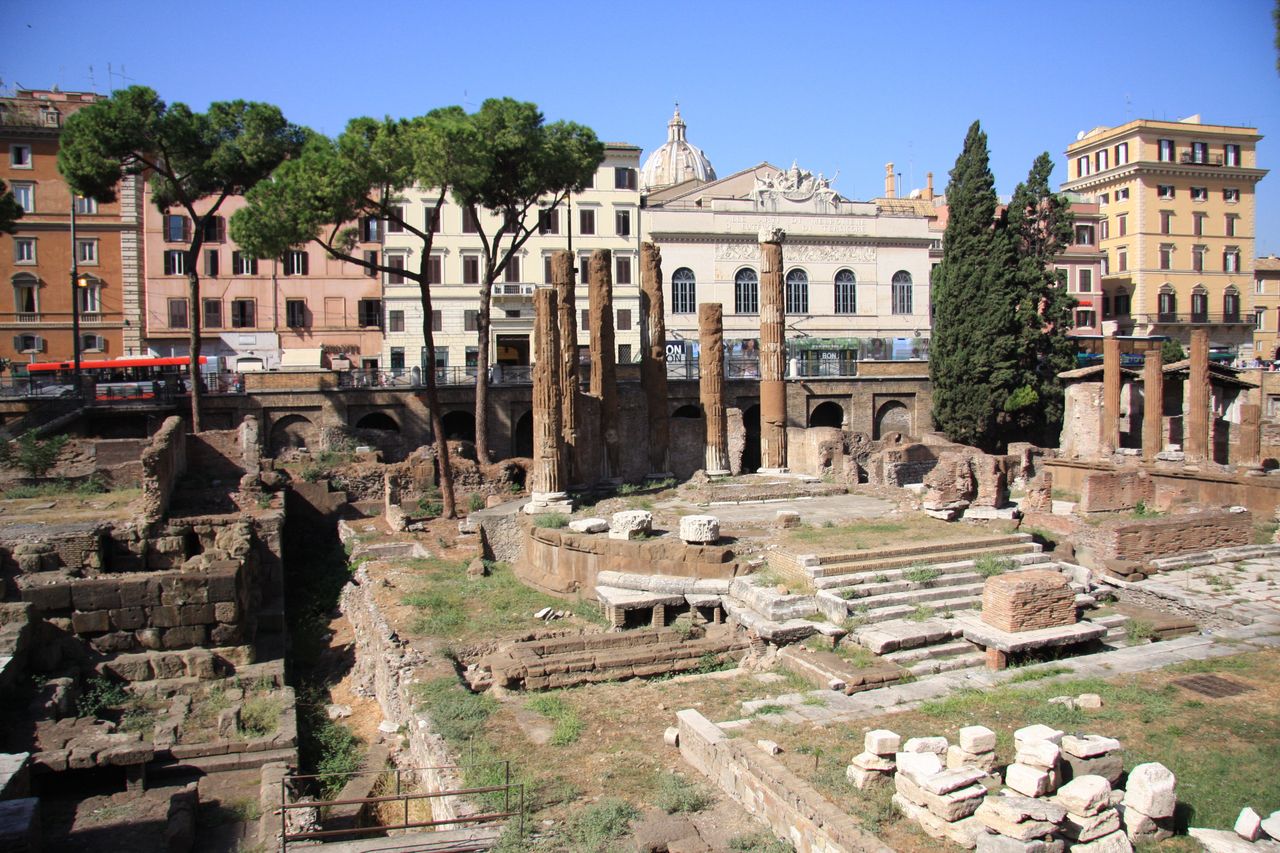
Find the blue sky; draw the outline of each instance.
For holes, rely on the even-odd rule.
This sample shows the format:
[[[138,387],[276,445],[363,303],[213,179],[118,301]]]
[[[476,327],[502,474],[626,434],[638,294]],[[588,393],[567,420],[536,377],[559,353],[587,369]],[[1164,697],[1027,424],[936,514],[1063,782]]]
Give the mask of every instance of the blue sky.
[[[1280,92],[1269,0],[1012,2],[659,2],[638,4],[557,2],[275,3],[246,0],[214,0],[188,7],[109,0],[26,2],[7,3],[5,48],[0,54],[0,83],[6,87],[108,90],[132,83],[149,84],[166,99],[202,108],[211,101],[241,98],[278,103],[290,119],[333,135],[354,115],[415,115],[454,102],[475,110],[486,97],[507,95],[539,103],[549,119],[567,118],[589,125],[605,140],[631,142],[649,150],[662,143],[673,102],[680,101],[690,141],[706,150],[720,175],[766,160],[835,175],[837,190],[859,200],[881,194],[884,163],[893,161],[905,187],[922,186],[929,170],[941,191],[970,122],[978,118],[987,130],[999,192],[1009,194],[1041,150],[1056,158],[1055,184],[1064,177],[1063,151],[1079,130],[1141,118],[1175,119],[1199,112],[1207,122],[1256,126],[1267,138],[1258,145],[1262,168],[1280,168]],[[1280,170],[1259,184],[1257,251],[1280,254]],[[180,41],[188,31],[199,40],[188,48]]]

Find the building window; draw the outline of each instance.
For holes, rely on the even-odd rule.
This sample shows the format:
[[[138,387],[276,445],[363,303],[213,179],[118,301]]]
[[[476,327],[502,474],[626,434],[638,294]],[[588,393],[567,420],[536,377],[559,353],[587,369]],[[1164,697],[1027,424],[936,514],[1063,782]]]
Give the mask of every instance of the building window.
[[[214,215],[203,218],[202,231],[202,242],[221,243],[225,242],[225,220],[223,217]]]
[[[1115,165],[1119,166],[1127,164],[1128,160],[1128,142],[1117,143],[1115,147]]]
[[[746,268],[738,271],[735,277],[735,314],[758,314],[758,276],[754,270]]]
[[[616,313],[616,329],[619,331],[627,331],[631,329],[631,311],[628,309],[618,309]]]
[[[785,310],[787,315],[803,315],[809,313],[809,291],[807,274],[803,270],[795,269],[787,274],[785,282]]]
[[[1265,318],[1267,309],[1264,307],[1257,307],[1254,311],[1254,323],[1256,331],[1266,331],[1265,326]]]
[[[363,328],[380,328],[383,314],[382,299],[359,299],[358,304],[358,325]]]
[[[206,249],[205,253],[204,275],[211,277],[216,277],[219,275],[220,259],[218,249]]]
[[[579,230],[581,235],[595,235],[595,210],[591,209],[580,209],[580,226]]]
[[[427,269],[427,285],[438,285],[442,283],[442,271],[443,261],[442,256],[433,254],[428,260]]]
[[[13,342],[15,350],[21,353],[32,353],[45,351],[45,342],[43,337],[38,335],[24,334],[22,335],[14,335]]]
[[[1159,249],[1159,269],[1164,270],[1172,270],[1172,259],[1175,247],[1171,244],[1162,244]]]
[[[1192,267],[1194,272],[1204,272],[1204,256],[1207,248],[1203,246],[1195,246],[1192,250]]]
[[[1224,228],[1225,236],[1232,237],[1237,236],[1236,229],[1237,216],[1231,214],[1225,215],[1225,224]]]
[[[90,284],[76,288],[76,297],[81,314],[99,314],[101,310],[101,283],[92,279]]]
[[[1122,214],[1117,217],[1117,236],[1123,237],[1127,235],[1127,214]]]
[[[1126,201],[1130,198],[1130,190],[1126,188],[1115,190],[1115,199],[1117,202]]]
[[[189,327],[188,306],[188,301],[184,298],[170,298],[168,301],[168,326],[172,329],[186,329]]]
[[[1075,326],[1078,328],[1091,328],[1096,325],[1095,312],[1090,309],[1078,309],[1075,313]]]
[[[1086,269],[1080,269],[1078,273],[1078,288],[1080,293],[1088,293],[1092,292],[1092,270]]]
[[[671,279],[671,310],[673,314],[691,314],[696,312],[696,279],[694,274],[689,268],[681,267],[674,272]]]
[[[404,232],[405,207],[401,205],[392,205],[388,207],[388,215],[385,228],[387,234]]]
[[[1240,323],[1240,299],[1238,291],[1232,287],[1228,287],[1224,293],[1223,300],[1223,306],[1224,322],[1229,323]]]
[[[442,310],[433,310],[431,313],[431,328],[433,332],[441,332],[443,329],[442,314]],[[400,324],[403,326],[403,319]],[[394,313],[403,313],[401,312],[391,312]]]
[[[233,275],[257,275],[258,271],[258,260],[244,252],[238,250],[233,252]]]
[[[291,250],[285,253],[283,260],[283,274],[286,276],[304,276],[309,274],[309,254],[304,250]]]
[[[1094,243],[1094,228],[1092,225],[1083,224],[1075,226],[1075,245],[1092,246]]]
[[[256,324],[256,303],[254,299],[241,298],[231,300],[230,320],[232,328],[253,328]]]
[[[163,219],[163,236],[164,242],[188,242],[190,234],[188,217],[182,215],[166,214]]]
[[[379,262],[379,252],[376,250],[364,250],[363,255],[364,262],[367,266],[362,267],[363,274],[368,277],[373,277],[377,275],[377,271],[376,267]]]
[[[628,285],[632,284],[632,277],[631,272],[632,270],[631,257],[623,255],[617,255],[615,258],[615,285]]]
[[[853,272],[847,269],[842,269],[836,273],[834,281],[834,296],[835,314],[857,314],[856,286],[856,278]]]
[[[81,352],[101,352],[105,350],[105,337],[97,334],[85,334],[81,336]]]
[[[1160,211],[1160,233],[1166,235],[1171,234],[1171,226],[1173,215],[1172,211]]]
[[[1095,165],[1096,171],[1104,171],[1109,168],[1109,151],[1106,149],[1101,149],[1095,153]]]
[[[463,208],[462,215],[462,233],[479,233],[479,228],[478,217],[473,207],[468,206]]]
[[[14,238],[14,262],[17,264],[32,264],[36,263],[36,241],[32,238]]]
[[[618,344],[618,364],[630,364],[632,361],[632,346],[629,344]]]
[[[402,347],[391,347],[389,353],[389,369],[393,371],[403,371],[405,368],[405,349]]]
[[[186,252],[182,250],[166,250],[163,255],[163,267],[164,275],[186,275]]]
[[[1201,213],[1193,213],[1193,236],[1203,236],[1204,232],[1204,224],[1207,214]]]
[[[441,233],[441,221],[442,217],[437,207],[429,204],[425,206],[424,210],[427,229],[430,233],[436,234]]]
[[[1191,297],[1191,322],[1196,323],[1208,323],[1208,296],[1206,291],[1202,288],[1198,286],[1193,291]]]
[[[544,267],[544,283],[549,284],[553,284],[553,277],[551,257],[550,255],[543,255]]]
[[[1237,167],[1241,165],[1241,152],[1240,145],[1236,144],[1224,144],[1224,166]]]
[[[899,271],[892,277],[892,314],[913,314],[913,292],[911,275],[905,271]]]
[[[615,211],[615,216],[616,232],[617,236],[629,236],[631,232],[631,222],[630,211]]]
[[[637,187],[637,170],[625,167],[615,167],[614,171],[615,179],[615,189],[622,190],[635,190]]]
[[[464,331],[478,331],[478,310],[464,310]]]
[[[1131,298],[1126,288],[1121,287],[1117,289],[1114,298],[1114,307],[1116,316],[1125,317],[1129,315],[1131,311]]]
[[[1175,148],[1173,140],[1167,139],[1160,139],[1158,142],[1158,160],[1162,162],[1172,162],[1175,158]]]
[[[462,261],[463,267],[463,273],[462,280],[464,284],[478,284],[480,279],[479,267],[480,269],[479,256],[464,256]]]
[[[293,328],[303,328],[307,326],[306,315],[306,302],[302,299],[286,299],[286,322],[288,327]]]
[[[222,312],[222,303],[220,299],[214,298],[206,298],[202,300],[202,321],[205,328],[212,329],[219,329],[223,327]]]
[[[1121,248],[1117,250],[1117,272],[1123,272],[1128,270],[1127,261],[1127,248]]]
[[[38,280],[29,273],[23,273],[15,276],[14,285],[15,309],[17,313],[30,315],[39,313]]]
[[[1237,188],[1225,188],[1223,191],[1223,197],[1225,202],[1230,203],[1238,203],[1240,199],[1240,190]]]
[[[1109,224],[1110,220],[1105,218],[1099,222],[1099,240],[1105,240],[1109,239]]]
[[[1171,200],[1175,198],[1175,187],[1172,185],[1158,185],[1158,197],[1162,200]]]
[[[554,235],[559,234],[559,211],[555,208],[550,209],[543,209],[539,211],[538,220],[538,227],[539,233],[545,235],[549,234]]]
[[[590,316],[588,309],[581,309],[580,314],[580,331],[587,332],[590,328],[590,324],[589,320]]]
[[[509,283],[517,283],[522,281],[521,274],[521,257],[512,255],[508,260],[504,273],[504,280]]]
[[[581,190],[593,189],[595,185],[595,174],[593,171],[586,179],[580,189]]]
[[[35,213],[34,194],[34,184],[14,182],[9,186],[15,200],[21,209],[26,213]]]
[[[1176,319],[1177,305],[1177,297],[1171,286],[1166,284],[1162,287],[1158,296],[1158,318],[1160,322],[1174,322]]]
[[[1109,193],[1103,193],[1099,195],[1099,204],[1101,207],[1105,207],[1109,204],[1110,198]]]
[[[1090,175],[1090,158],[1086,155],[1077,158],[1077,178],[1081,178]]]
[[[1265,280],[1261,278],[1255,278],[1255,295],[1265,295],[1266,291],[1265,284]]]
[[[1238,247],[1229,247],[1224,251],[1223,260],[1223,266],[1224,272],[1231,273],[1236,273],[1240,272],[1240,251]]]
[[[1190,194],[1192,202],[1204,202],[1208,200],[1208,189],[1205,187],[1196,187],[1192,186],[1190,190]]]
[[[98,213],[98,204],[96,200],[77,195],[75,198],[75,211],[77,215],[92,215]]]
[[[1100,260],[1100,273],[1104,278],[1110,274],[1110,264],[1108,255],[1104,254]]]
[[[1191,162],[1198,164],[1202,164],[1206,163],[1208,159],[1207,155],[1208,149],[1207,143],[1200,141],[1191,142]]]
[[[29,145],[15,144],[11,144],[9,149],[10,153],[10,164],[11,168],[20,169],[32,169],[33,167],[31,147]]]
[[[387,284],[404,284],[404,278],[403,271],[405,268],[405,259],[403,255],[388,255],[386,258],[386,265],[390,270],[387,274]]]
[[[375,217],[362,217],[360,220],[360,234],[362,242],[381,242],[381,233],[380,220]]]
[[[388,312],[388,321],[387,330],[390,332],[405,332],[405,319],[403,310],[392,310]]]

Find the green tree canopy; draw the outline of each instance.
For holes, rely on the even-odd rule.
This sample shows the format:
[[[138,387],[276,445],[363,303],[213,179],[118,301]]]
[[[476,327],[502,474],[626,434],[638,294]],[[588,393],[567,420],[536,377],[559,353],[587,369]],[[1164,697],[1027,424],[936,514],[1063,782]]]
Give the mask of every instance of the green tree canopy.
[[[0,180],[0,233],[14,234],[16,230],[16,222],[23,216],[24,212],[12,193],[4,182]]]
[[[193,430],[201,430],[201,389],[199,381],[200,329],[200,296],[198,263],[206,225],[229,196],[245,193],[301,148],[307,131],[287,122],[277,107],[263,103],[238,101],[212,103],[206,113],[195,112],[183,103],[166,104],[151,88],[135,86],[117,92],[69,116],[60,141],[59,169],[76,193],[102,201],[114,201],[119,181],[128,174],[149,179],[155,205],[163,213],[177,207],[191,219],[193,225],[185,259],[189,299],[192,412]]]

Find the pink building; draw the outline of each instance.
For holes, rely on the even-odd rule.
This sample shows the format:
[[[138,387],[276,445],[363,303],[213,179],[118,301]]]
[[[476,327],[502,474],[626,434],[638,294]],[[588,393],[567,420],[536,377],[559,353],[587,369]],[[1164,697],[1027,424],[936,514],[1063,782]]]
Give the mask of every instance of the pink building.
[[[1117,331],[1117,318],[1128,319],[1130,312],[1128,292],[1122,294],[1105,292],[1102,285],[1104,254],[1099,248],[1100,230],[1104,226],[1105,216],[1096,201],[1070,196],[1074,224],[1073,240],[1055,260],[1055,268],[1065,272],[1068,291],[1077,301],[1073,334],[1080,335],[1112,334]]]
[[[332,357],[345,356],[355,366],[377,367],[382,342],[383,300],[380,278],[355,265],[333,259],[316,246],[301,247],[278,259],[255,259],[240,251],[229,236],[227,223],[232,213],[246,204],[240,196],[226,199],[206,233],[200,260],[202,354],[223,359],[227,369],[268,369],[282,365],[328,366]],[[189,303],[184,255],[194,223],[181,211],[157,212],[148,187],[144,207],[145,290],[143,304],[143,323],[146,348],[154,355],[186,355],[193,308]],[[375,229],[363,232],[355,253],[381,252],[380,233]]]

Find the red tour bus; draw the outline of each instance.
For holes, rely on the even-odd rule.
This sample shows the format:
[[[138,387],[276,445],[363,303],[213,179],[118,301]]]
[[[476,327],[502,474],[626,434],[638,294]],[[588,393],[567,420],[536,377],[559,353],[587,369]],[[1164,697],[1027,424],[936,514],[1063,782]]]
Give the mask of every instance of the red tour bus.
[[[127,357],[110,360],[81,360],[81,375],[94,379],[96,389],[95,397],[99,400],[153,399],[169,383],[171,393],[182,393],[187,389],[189,382],[189,357]],[[69,361],[23,364],[31,380],[45,380],[52,384],[72,385],[74,381],[74,363]],[[198,363],[205,365],[207,357],[201,356]]]

